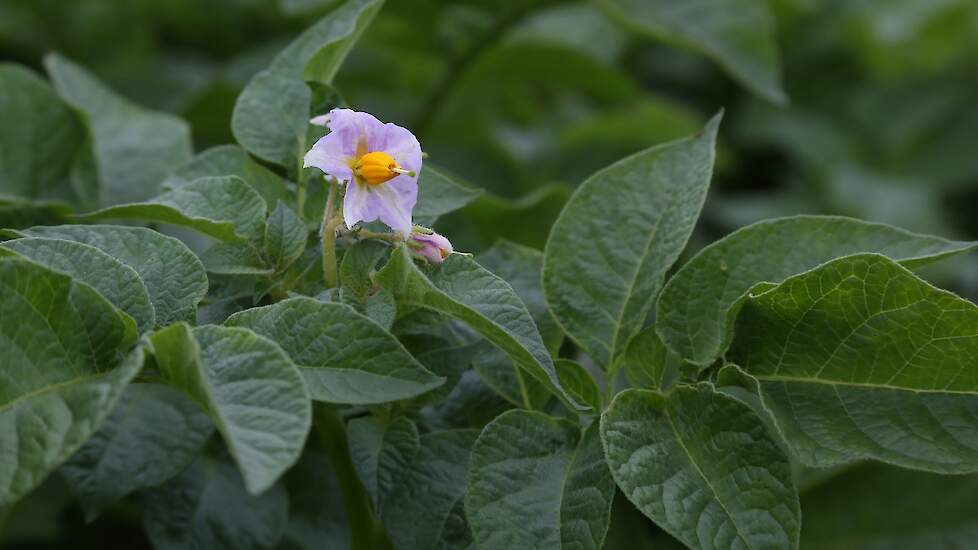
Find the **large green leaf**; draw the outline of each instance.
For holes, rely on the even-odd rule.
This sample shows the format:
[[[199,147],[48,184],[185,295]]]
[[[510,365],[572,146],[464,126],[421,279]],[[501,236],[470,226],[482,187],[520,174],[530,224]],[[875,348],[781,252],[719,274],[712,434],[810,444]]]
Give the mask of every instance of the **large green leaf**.
[[[720,120],[720,114],[711,120],[700,134],[690,138],[654,147],[622,160],[593,175],[578,188],[552,228],[546,247],[543,269],[543,284],[547,302],[560,325],[600,366],[607,368],[615,361],[642,326],[664,281],[665,274],[685,247],[704,202],[712,174],[716,136]]]
[[[462,504],[469,467],[469,453],[478,434],[475,430],[448,430],[423,434],[419,439],[419,448],[409,465],[397,474],[397,483],[386,500],[381,519],[387,535],[397,550],[460,550],[471,546],[471,540],[462,511]]]
[[[169,171],[185,162],[191,157],[192,151],[189,126],[183,121],[170,115],[146,110],[117,95],[79,66],[55,53],[45,57],[45,66],[57,91],[64,100],[81,113],[90,131],[96,169],[100,180],[103,185],[100,203],[107,204],[141,201],[158,193],[162,181]]]
[[[334,403],[351,404],[375,404],[411,398],[444,384],[444,379],[430,372],[414,359],[392,335],[374,322],[346,305],[321,302],[311,298],[300,297],[286,300],[270,306],[250,309],[231,316],[226,322],[229,326],[246,327],[278,343],[299,367],[313,399]]]
[[[310,111],[311,93],[304,81],[309,81],[329,85],[347,55],[383,4],[383,0],[350,0],[327,14],[277,55],[268,68],[254,76],[237,99],[232,118],[232,131],[237,141],[252,154],[267,161],[290,167],[301,165],[301,160],[308,148],[307,134]]]
[[[19,231],[22,236],[70,240],[94,246],[136,271],[148,292],[154,308],[158,326],[165,326],[175,322],[195,320],[197,304],[207,295],[208,280],[200,261],[181,241],[145,228],[101,225],[66,225],[62,226],[38,226]]]
[[[138,490],[157,486],[176,476],[190,464],[214,429],[211,421],[193,401],[168,386],[156,384],[132,384],[126,389],[112,413],[105,421],[99,431],[59,470],[80,499],[87,520],[92,520],[105,508],[126,495]]]
[[[788,99],[781,87],[780,58],[775,37],[774,21],[766,2],[753,0],[686,0],[682,2],[672,2],[668,0],[595,0],[609,13],[628,27],[657,39],[702,53],[719,63],[728,73],[752,91],[777,104],[785,104]]]
[[[82,220],[127,219],[161,222],[184,226],[223,241],[240,241],[249,240],[260,243],[263,237],[266,208],[266,204],[260,195],[239,177],[234,176],[200,178],[186,185],[171,190],[146,201],[112,206],[79,216]]]
[[[577,424],[530,411],[512,410],[498,417],[484,428],[472,450],[468,486],[465,499],[465,509],[477,546],[485,550],[520,548],[553,548],[600,549],[607,531],[615,485],[605,461],[596,422],[582,435]]]
[[[236,175],[256,190],[265,200],[269,209],[279,201],[288,203],[293,200],[289,182],[251,158],[244,149],[236,145],[221,145],[203,151],[195,156],[185,164],[177,168],[164,180],[162,184],[164,191],[182,187],[201,177]]]
[[[552,360],[526,307],[509,285],[482,267],[468,256],[453,255],[427,275],[415,265],[407,248],[402,246],[393,252],[389,263],[376,274],[376,281],[393,293],[400,307],[421,307],[441,312],[466,323],[506,353],[514,364],[547,386],[559,397],[578,408],[587,407],[576,403],[561,387]]]
[[[178,477],[155,490],[145,491],[146,503],[142,524],[154,547],[160,550],[174,550],[190,548],[214,550],[259,550],[275,546],[284,533],[288,519],[288,496],[280,483],[259,495],[249,494],[242,482],[241,476],[228,461],[201,456]]]
[[[416,425],[407,418],[399,417],[387,421],[376,417],[366,417],[351,420],[347,426],[351,456],[359,478],[371,500],[375,514],[382,517],[387,499],[399,482],[399,476],[413,461],[420,448],[420,440]]]
[[[286,354],[274,343],[244,328],[233,328],[208,325],[192,329],[183,322],[158,331],[150,337],[157,364],[164,379],[196,400],[209,415],[224,438],[231,454],[241,470],[245,485],[250,493],[258,494],[268,489],[299,457],[311,424],[311,405],[301,376]]]
[[[973,546],[978,536],[978,475],[958,476],[936,475],[869,463],[853,469],[802,495],[802,506],[806,514],[801,539],[804,549],[823,550],[872,550],[965,549]]]
[[[0,118],[3,122],[0,132],[0,194],[29,198],[50,198],[70,196],[69,173],[76,149],[82,144],[83,130],[75,115],[58,97],[47,83],[32,72],[20,66],[0,63]]]
[[[811,271],[788,279],[775,288],[748,297],[737,319],[736,336],[727,357],[756,379],[762,402],[771,413],[793,454],[805,465],[823,467],[869,457],[902,466],[946,473],[978,472],[978,368],[973,360],[978,352],[978,306],[945,291],[934,288],[892,260],[879,255],[865,254],[840,258]]]
[[[460,185],[440,170],[426,162],[418,180],[418,194],[417,203],[412,213],[417,223],[429,226],[433,225],[441,215],[460,209],[477,198],[483,193],[483,189]]]
[[[730,331],[736,309],[746,292],[759,282],[778,283],[789,277],[839,257],[862,252],[880,253],[913,267],[974,248],[974,243],[954,242],[936,237],[911,233],[891,226],[832,216],[796,216],[760,222],[739,230],[703,249],[673,276],[663,290],[657,305],[656,328],[664,343],[688,361],[707,366],[721,355],[729,343]]]
[[[630,390],[620,393],[601,418],[601,435],[611,472],[622,491],[638,508],[661,527],[690,547],[700,549],[726,548],[773,549],[798,548],[800,511],[788,461],[775,440],[768,435],[760,418],[744,403],[702,384],[697,386],[678,386],[666,394],[645,390]]]
[[[49,268],[63,272],[91,286],[116,307],[130,315],[136,322],[139,334],[153,329],[155,325],[155,312],[148,292],[136,271],[93,246],[73,241],[47,238],[26,238],[2,243],[2,248],[11,250]]]
[[[143,355],[141,346],[127,356],[125,352],[136,338],[135,323],[90,287],[27,260],[14,257],[2,257],[0,264],[0,393],[0,505],[7,505],[17,500],[41,482],[47,474],[83,445],[109,414],[124,388],[142,367]]]

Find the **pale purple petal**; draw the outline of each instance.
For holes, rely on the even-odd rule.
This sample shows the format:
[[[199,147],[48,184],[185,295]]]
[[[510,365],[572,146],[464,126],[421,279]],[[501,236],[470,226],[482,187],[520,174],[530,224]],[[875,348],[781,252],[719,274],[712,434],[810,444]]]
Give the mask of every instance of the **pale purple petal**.
[[[377,216],[369,207],[369,192],[368,185],[352,181],[347,186],[344,198],[343,209],[344,221],[348,228],[352,229],[355,224],[361,221],[368,222],[375,220]]]
[[[326,114],[317,116],[310,119],[309,122],[310,124],[318,126],[328,126],[330,118],[329,112]]]
[[[415,172],[416,174],[420,173],[422,162],[422,152],[421,147],[417,139],[409,130],[391,123],[385,124],[385,138],[382,150],[392,156],[401,168]]]
[[[357,145],[362,136],[367,149],[360,154],[384,150],[379,145],[383,144],[386,138],[385,125],[369,113],[355,111],[348,109],[334,109],[330,111],[328,127],[332,132],[341,134],[346,137],[345,150],[351,156],[355,154]]]
[[[350,181],[354,177],[349,165],[351,156],[345,152],[344,141],[347,137],[340,133],[333,132],[319,139],[307,153],[304,158],[304,167],[315,167],[327,174],[335,177],[340,180]]]
[[[398,176],[387,183],[369,188],[368,207],[369,211],[392,229],[405,235],[409,235],[413,226],[411,214],[417,198],[417,183],[406,176]]]

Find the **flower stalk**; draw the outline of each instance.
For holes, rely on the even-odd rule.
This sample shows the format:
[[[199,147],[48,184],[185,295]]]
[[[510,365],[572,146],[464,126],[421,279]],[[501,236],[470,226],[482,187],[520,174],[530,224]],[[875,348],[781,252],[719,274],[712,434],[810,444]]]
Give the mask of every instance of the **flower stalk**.
[[[334,213],[335,204],[338,191],[338,183],[336,178],[326,178],[328,192],[321,229],[322,255],[322,265],[324,282],[327,289],[338,287],[337,261],[336,256],[336,230],[343,222],[343,217],[341,213]]]

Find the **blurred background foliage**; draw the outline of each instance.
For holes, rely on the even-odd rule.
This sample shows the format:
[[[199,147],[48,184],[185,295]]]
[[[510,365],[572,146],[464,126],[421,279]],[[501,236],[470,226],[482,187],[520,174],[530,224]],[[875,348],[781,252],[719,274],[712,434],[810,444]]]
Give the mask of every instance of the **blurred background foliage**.
[[[501,237],[539,248],[572,188],[600,167],[646,147],[692,133],[719,108],[726,108],[716,175],[704,215],[687,254],[738,227],[764,218],[801,213],[842,214],[957,239],[978,239],[978,2],[967,0],[757,0],[753,9],[770,12],[786,103],[777,104],[777,94],[731,77],[715,59],[637,33],[631,13],[604,9],[598,3],[543,0],[389,0],[342,69],[335,84],[349,105],[415,130],[432,161],[488,193],[438,224],[460,249],[479,252]],[[235,99],[244,85],[289,41],[337,3],[331,0],[5,0],[0,3],[0,60],[25,64],[43,75],[42,56],[55,50],[83,65],[117,91],[144,106],[180,115],[191,124],[195,151],[234,141],[229,123]],[[143,536],[131,518],[109,515],[82,531],[80,513],[59,503],[38,504],[46,493],[38,491],[9,533],[29,545],[68,544],[78,547],[137,547]],[[816,548],[821,531],[842,521],[832,509],[841,498],[868,510],[845,521],[865,522],[865,541],[881,535],[872,530],[894,518],[873,517],[869,510],[880,503],[846,496],[855,472],[823,482],[803,498],[807,540]],[[978,263],[973,256],[959,257],[927,275],[972,299],[978,298]],[[641,522],[653,543],[657,532],[637,514],[616,514],[608,546],[635,547],[634,523]],[[896,476],[925,492],[935,490],[927,476],[867,465],[859,483]],[[973,511],[976,482],[963,479],[955,493]],[[978,519],[951,514],[946,529],[978,529]]]

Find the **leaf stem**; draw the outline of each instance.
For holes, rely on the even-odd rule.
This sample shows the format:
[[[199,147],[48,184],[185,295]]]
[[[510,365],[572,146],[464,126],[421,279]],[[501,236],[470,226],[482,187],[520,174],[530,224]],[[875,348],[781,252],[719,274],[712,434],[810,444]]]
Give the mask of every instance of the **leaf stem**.
[[[314,403],[314,423],[325,451],[329,456],[335,469],[348,518],[351,535],[351,550],[372,550],[375,546],[375,539],[380,527],[373,515],[368,497],[359,480],[351,458],[343,419],[337,410],[323,403]]]
[[[342,217],[333,213],[337,192],[337,183],[334,177],[326,180],[328,188],[328,195],[324,212],[321,232],[322,248],[322,265],[324,281],[327,289],[336,287],[338,283],[336,252],[335,248],[336,240],[336,229]]]

